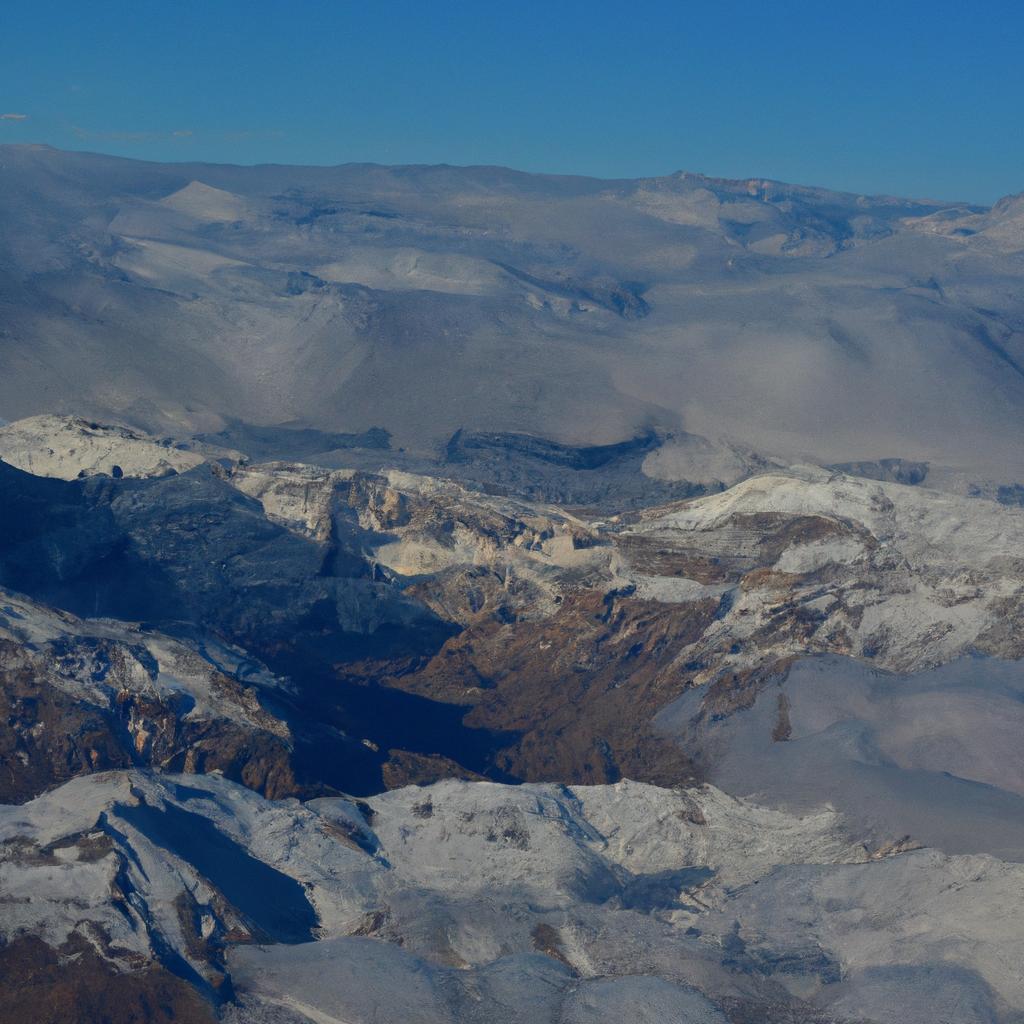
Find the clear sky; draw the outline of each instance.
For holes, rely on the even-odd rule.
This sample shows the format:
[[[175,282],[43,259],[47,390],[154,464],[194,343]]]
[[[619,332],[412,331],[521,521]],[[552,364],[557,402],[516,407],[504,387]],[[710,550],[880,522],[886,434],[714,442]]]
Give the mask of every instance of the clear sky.
[[[1,0],[0,5],[0,142],[26,141],[154,159],[334,164],[344,162],[492,164],[607,177],[656,175],[682,169],[729,177],[761,176],[846,189],[987,202],[1024,188],[1024,3],[996,0],[911,2],[862,0],[652,2],[440,0],[245,0]]]

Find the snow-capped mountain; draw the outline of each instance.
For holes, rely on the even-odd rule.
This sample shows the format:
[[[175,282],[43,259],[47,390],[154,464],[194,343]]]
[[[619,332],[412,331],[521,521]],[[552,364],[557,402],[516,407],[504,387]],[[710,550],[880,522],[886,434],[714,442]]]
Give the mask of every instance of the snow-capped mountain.
[[[434,459],[296,427],[266,430],[248,425],[155,437],[135,426],[40,415],[0,427],[0,891],[0,996],[23,1019],[58,1019],[73,997],[110,1019],[268,1024],[491,1021],[870,1022],[1015,1022],[1024,1012],[1019,966],[1024,818],[1022,619],[1024,612],[1024,511],[1013,500],[932,488],[912,464],[807,465],[678,436],[709,472],[677,489],[639,468],[668,447],[656,439],[622,447],[565,444],[533,435],[466,431]],[[238,207],[194,188],[175,203],[234,217]]]

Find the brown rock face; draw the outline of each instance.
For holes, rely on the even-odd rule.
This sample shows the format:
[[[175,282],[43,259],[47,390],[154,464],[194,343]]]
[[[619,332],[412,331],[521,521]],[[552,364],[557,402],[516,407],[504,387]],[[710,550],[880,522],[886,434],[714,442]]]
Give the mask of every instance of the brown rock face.
[[[53,949],[35,937],[23,937],[0,949],[0,1024],[166,1024],[212,1024],[217,1020],[214,1010],[192,986],[154,963],[138,971],[121,973],[99,956],[86,940],[75,936],[60,950]]]
[[[696,642],[714,618],[718,603],[712,599],[670,606],[623,595],[588,591],[569,596],[554,616],[541,622],[481,622],[449,641],[423,669],[388,682],[435,699],[474,705],[465,722],[474,727],[522,733],[520,740],[497,755],[500,768],[527,781],[571,781],[581,784],[612,782],[624,777],[671,786],[694,780],[693,766],[679,747],[653,734],[648,723],[658,710],[688,688],[690,676],[678,662],[679,651]]]
[[[35,668],[27,651],[8,641],[0,641],[0,719],[5,727],[0,730],[0,803],[21,803],[51,787],[77,775],[132,765],[132,757],[108,717],[95,708],[81,703],[48,685]]]
[[[216,770],[273,800],[298,795],[300,790],[291,766],[291,751],[279,737],[262,731],[247,730],[226,720],[184,721],[181,708],[137,694],[122,692],[117,699],[117,715],[127,730],[137,763],[158,765],[168,770],[190,773],[203,773]]]
[[[389,750],[389,760],[382,767],[382,780],[389,789],[396,789],[408,785],[428,785],[447,778],[480,781],[484,777],[466,769],[451,759],[436,755],[425,755],[399,750]]]
[[[292,770],[290,748],[282,738],[265,731],[248,729],[224,719],[187,720],[188,704],[123,689],[106,707],[78,699],[54,685],[49,678],[46,657],[10,641],[0,640],[0,753],[0,803],[21,803],[77,775],[136,765],[152,765],[175,771],[207,772],[215,769],[274,800],[301,792]]]

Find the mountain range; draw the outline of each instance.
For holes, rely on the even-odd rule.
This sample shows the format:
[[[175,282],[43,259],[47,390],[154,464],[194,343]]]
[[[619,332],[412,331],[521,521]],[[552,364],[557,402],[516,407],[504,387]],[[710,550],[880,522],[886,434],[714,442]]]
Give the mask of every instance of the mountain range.
[[[0,148],[0,911],[0,1022],[244,1024],[1021,1024],[1024,891],[1024,291],[1024,204],[1011,197],[991,207],[858,196],[761,180],[725,181],[687,174],[628,182],[532,175],[496,168],[167,166],[17,145]]]

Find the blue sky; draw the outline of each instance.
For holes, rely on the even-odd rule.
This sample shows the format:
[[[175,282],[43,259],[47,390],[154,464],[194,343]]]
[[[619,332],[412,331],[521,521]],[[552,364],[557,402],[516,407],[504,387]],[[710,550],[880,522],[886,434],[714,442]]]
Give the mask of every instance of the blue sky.
[[[503,164],[525,169],[612,177],[654,175],[683,169],[730,177],[762,176],[852,190],[989,201],[1024,187],[1024,4],[996,2],[714,2],[456,2],[452,0],[306,0],[75,2],[6,0],[0,7],[0,142],[31,141],[152,159],[335,164],[348,161]]]

